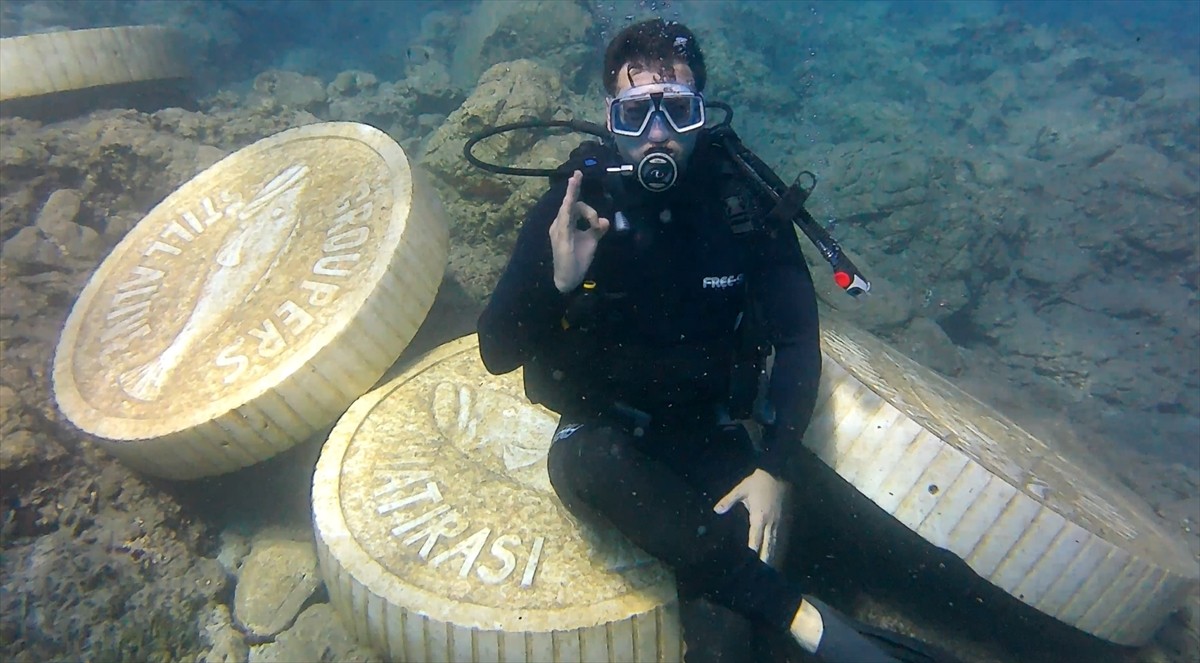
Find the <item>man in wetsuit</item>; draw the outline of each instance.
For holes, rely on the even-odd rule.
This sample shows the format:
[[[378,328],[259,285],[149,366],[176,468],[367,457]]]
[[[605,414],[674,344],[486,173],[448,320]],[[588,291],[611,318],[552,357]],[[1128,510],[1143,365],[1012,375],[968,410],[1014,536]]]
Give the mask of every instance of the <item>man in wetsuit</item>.
[[[729,220],[721,179],[731,177],[714,148],[703,140],[705,63],[695,36],[683,25],[652,20],[627,27],[608,44],[604,72],[609,124],[620,159],[629,164],[650,165],[645,186],[627,186],[620,201],[587,194],[581,172],[553,186],[527,215],[508,265],[478,322],[481,356],[489,372],[500,375],[523,365],[527,396],[562,414],[548,457],[550,479],[564,506],[583,518],[605,518],[645,551],[671,566],[677,578],[688,662],[750,660],[754,625],[778,627],[824,661],[894,661],[852,629],[832,610],[776,571],[788,490],[786,463],[799,445],[814,408],[821,367],[816,299],[811,277],[790,227],[768,229],[773,239],[738,237]],[[767,396],[776,414],[756,447],[744,427],[727,416],[732,371],[755,304],[775,353]],[[665,176],[654,164],[674,167]]]

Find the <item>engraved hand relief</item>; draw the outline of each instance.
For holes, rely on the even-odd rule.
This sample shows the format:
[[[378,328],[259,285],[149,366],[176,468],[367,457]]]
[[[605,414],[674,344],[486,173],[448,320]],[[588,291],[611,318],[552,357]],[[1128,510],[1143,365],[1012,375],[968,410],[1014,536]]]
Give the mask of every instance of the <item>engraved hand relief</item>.
[[[487,388],[472,388],[443,381],[434,388],[432,411],[439,431],[461,451],[498,474],[509,476],[524,485],[546,493],[553,493],[545,461],[556,426],[554,419],[548,414],[509,394]]]
[[[293,165],[268,182],[256,196],[238,212],[238,225],[226,239],[216,256],[216,268],[210,271],[190,314],[180,331],[163,352],[153,360],[120,376],[117,381],[127,394],[142,401],[152,401],[158,398],[171,374],[188,355],[195,343],[213,332],[223,321],[219,313],[230,306],[243,304],[261,285],[282,256],[298,230],[299,212],[298,203],[309,169],[306,165]]]

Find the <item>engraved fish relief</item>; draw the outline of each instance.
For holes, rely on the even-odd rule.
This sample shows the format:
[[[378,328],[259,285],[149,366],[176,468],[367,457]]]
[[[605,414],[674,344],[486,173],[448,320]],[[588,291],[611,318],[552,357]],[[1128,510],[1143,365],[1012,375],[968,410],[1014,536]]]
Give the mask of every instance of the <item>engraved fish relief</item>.
[[[265,184],[256,196],[238,212],[237,227],[229,233],[215,257],[216,267],[210,270],[186,322],[165,350],[150,362],[121,374],[117,382],[129,396],[144,401],[153,401],[159,398],[171,375],[190,353],[197,342],[216,330],[225,321],[220,313],[233,304],[242,304],[261,287],[292,241],[299,227],[299,201],[309,169],[307,165],[293,165]]]

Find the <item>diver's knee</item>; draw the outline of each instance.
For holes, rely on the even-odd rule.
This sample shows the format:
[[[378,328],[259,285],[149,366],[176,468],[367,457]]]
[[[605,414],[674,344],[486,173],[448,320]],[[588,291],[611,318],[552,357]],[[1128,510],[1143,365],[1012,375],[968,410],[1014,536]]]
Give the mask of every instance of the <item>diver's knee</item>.
[[[577,491],[589,484],[608,485],[606,477],[620,470],[621,466],[629,457],[628,441],[609,427],[577,424],[559,427],[548,452],[547,467],[551,484],[559,493],[568,488]]]
[[[583,465],[581,449],[585,436],[580,431],[584,428],[584,424],[571,423],[560,425],[553,436],[547,457],[547,468],[551,484],[560,495],[570,480],[578,475]]]

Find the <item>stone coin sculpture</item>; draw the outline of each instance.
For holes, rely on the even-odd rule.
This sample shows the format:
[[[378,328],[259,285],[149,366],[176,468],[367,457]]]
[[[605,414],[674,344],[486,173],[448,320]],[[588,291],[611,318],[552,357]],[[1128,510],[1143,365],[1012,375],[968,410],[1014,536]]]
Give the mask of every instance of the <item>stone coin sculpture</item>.
[[[574,661],[579,662],[681,660],[682,643],[672,574],[613,530],[576,521],[558,501],[547,479],[546,458],[558,417],[525,399],[518,371],[497,378],[485,372],[474,334],[435,349],[407,371],[358,400],[339,421],[322,451],[313,480],[313,508],[319,560],[331,599],[356,634],[393,661]]]
[[[412,167],[402,149],[382,131],[357,123],[324,123],[284,131],[238,151],[193,178],[151,210],[102,263],[75,303],[59,342],[54,362],[54,393],[61,410],[76,426],[99,437],[104,448],[139,470],[169,478],[194,478],[231,471],[270,457],[329,425],[382,376],[416,333],[438,292],[448,256],[447,227],[435,195]]]
[[[1076,451],[1038,438],[886,344],[829,312],[822,312],[822,346],[825,358],[818,402],[805,442],[826,464],[885,511],[937,547],[956,553],[979,575],[1033,608],[1093,635],[1124,645],[1142,645],[1153,635],[1200,574],[1181,544],[1164,531],[1145,503],[1101,470],[1084,463]]]

